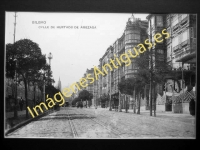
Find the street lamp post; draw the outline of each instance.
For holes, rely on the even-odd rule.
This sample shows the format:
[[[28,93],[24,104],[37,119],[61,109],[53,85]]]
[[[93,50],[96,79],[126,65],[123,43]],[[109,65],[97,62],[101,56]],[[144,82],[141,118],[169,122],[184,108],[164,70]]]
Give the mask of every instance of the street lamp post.
[[[42,74],[41,78],[43,81],[43,102],[45,102],[45,72],[46,71],[42,70]]]
[[[52,53],[51,52],[48,54],[49,64],[51,67],[51,60],[53,57]]]

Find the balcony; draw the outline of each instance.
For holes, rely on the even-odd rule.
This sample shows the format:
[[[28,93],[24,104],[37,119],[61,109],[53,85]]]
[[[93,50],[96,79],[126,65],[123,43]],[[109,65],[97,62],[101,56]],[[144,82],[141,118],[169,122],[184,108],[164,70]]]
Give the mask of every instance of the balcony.
[[[179,49],[179,45],[178,45],[174,47],[173,46],[173,51],[174,53],[178,51]]]
[[[189,40],[190,39],[186,40],[180,44],[182,46],[180,47],[184,47],[188,45],[189,44]]]
[[[188,23],[189,17],[188,16],[184,18],[180,23],[181,26],[186,25],[184,24]]]
[[[180,52],[181,53],[176,54],[175,57],[176,62],[185,62],[196,57],[196,52],[188,46],[186,48],[182,48]]]
[[[179,23],[177,23],[173,28],[173,32],[175,32],[179,27]]]

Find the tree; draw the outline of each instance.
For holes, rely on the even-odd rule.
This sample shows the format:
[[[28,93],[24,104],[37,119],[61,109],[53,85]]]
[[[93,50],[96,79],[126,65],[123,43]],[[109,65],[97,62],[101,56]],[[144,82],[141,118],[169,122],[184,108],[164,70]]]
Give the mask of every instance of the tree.
[[[33,86],[34,94],[34,105],[36,105],[35,93],[36,87],[36,83],[38,86],[39,87],[41,80],[40,79],[42,74],[40,74],[42,73],[38,71],[40,70],[33,70],[30,75],[29,73],[27,76],[28,76],[27,81],[29,86],[31,84]]]
[[[13,44],[6,44],[6,77],[9,78],[14,79],[16,67],[16,62],[15,58],[16,52],[15,53]]]
[[[48,94],[48,97],[50,97],[53,98],[55,94],[60,92],[62,95],[64,97],[63,95],[62,92],[60,92],[61,91],[53,86],[52,85],[47,85],[47,86],[45,86],[45,92],[46,94],[45,94],[45,97],[47,97],[47,94]],[[59,107],[59,104],[57,103],[55,104],[55,108]],[[45,101],[45,102],[47,102]],[[47,104],[47,103],[46,103]]]
[[[16,66],[17,66],[15,57],[16,53],[14,50],[13,44],[6,44],[6,76],[7,78],[11,78],[12,80],[11,89],[12,87],[12,95],[15,99],[14,113],[14,117],[17,118],[18,118],[17,109],[17,96],[16,94],[17,90],[16,92],[17,88],[17,83],[14,83],[16,78],[17,78],[16,73]],[[13,78],[16,77],[15,79]]]
[[[72,101],[72,105],[77,105],[75,104],[81,100],[77,97],[78,98],[73,99]]]
[[[106,102],[109,101],[109,96],[108,95],[104,93],[100,98],[101,106],[102,107],[104,107]]]
[[[87,106],[87,100],[91,101],[93,97],[93,94],[89,93],[90,92],[86,90],[82,90],[79,94],[79,99],[85,101],[86,101],[86,108]]]
[[[16,71],[17,73],[21,75],[24,83],[25,89],[25,93],[26,107],[28,106],[27,91],[28,80],[30,76],[31,75],[35,73],[33,72],[39,71],[46,63],[46,56],[44,55],[42,55],[41,50],[38,44],[28,39],[24,39],[20,40],[11,45],[9,44],[7,44],[6,49],[6,54],[11,57],[12,57],[12,61],[11,59],[8,59],[8,64],[10,61],[11,65],[15,58],[17,62]],[[28,111],[26,108],[26,118],[28,118]],[[12,74],[9,71],[8,70],[8,75]]]
[[[135,86],[134,83],[135,83],[135,79],[133,78],[126,78],[128,79],[124,79],[119,82],[118,87],[121,93],[126,95],[124,96],[126,97],[128,95],[132,95],[133,94],[133,90]],[[126,113],[127,111],[127,99],[126,101]]]
[[[145,85],[150,83],[150,87],[152,84],[154,88],[150,88],[150,115],[152,115],[152,89],[154,89],[155,93],[154,91],[154,117],[156,114],[155,110],[156,104],[156,99],[157,91],[155,91],[155,89],[156,83],[163,84],[165,80],[166,75],[171,73],[172,72],[169,66],[166,62],[165,57],[161,56],[166,54],[160,54],[160,52],[159,51],[150,49],[151,50],[146,50],[142,55],[141,53],[140,57],[135,58],[135,64],[138,68],[137,73],[135,77],[138,81],[137,80],[137,85],[140,87],[135,89],[142,91],[140,90],[144,89],[144,87]],[[138,90],[137,92],[139,92]]]

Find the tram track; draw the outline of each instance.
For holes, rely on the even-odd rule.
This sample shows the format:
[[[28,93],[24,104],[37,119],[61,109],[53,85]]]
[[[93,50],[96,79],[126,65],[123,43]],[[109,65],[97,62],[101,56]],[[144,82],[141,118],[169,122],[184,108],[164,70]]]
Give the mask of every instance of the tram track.
[[[129,131],[131,131],[135,132],[134,128],[137,128],[137,125],[135,125],[132,123],[126,123],[128,122],[124,123],[122,121],[118,121],[118,124],[120,124],[126,127],[129,127]],[[109,120],[110,120],[110,116],[103,114],[105,115],[99,114],[98,115],[98,116],[102,116],[104,119]],[[145,131],[145,134],[148,135],[152,135],[152,133],[148,131]],[[111,128],[114,128],[119,131],[119,129],[118,129],[112,125],[109,125],[113,127]],[[149,125],[154,128],[155,128],[155,126],[150,124]],[[133,136],[135,136],[129,133],[125,133],[123,134],[128,134]],[[86,110],[82,110],[84,111],[89,112],[91,111]]]
[[[97,119],[91,118],[93,117],[88,116],[88,114],[82,114],[94,122],[103,127],[115,135],[120,138],[122,138],[124,137],[120,134],[123,134],[120,130],[114,127],[109,125],[108,127],[104,122],[103,122]]]
[[[72,120],[71,119],[70,115],[67,111],[68,110],[66,110],[68,118],[69,122],[73,135],[74,138],[77,138],[78,136],[78,132],[77,132],[74,124]]]

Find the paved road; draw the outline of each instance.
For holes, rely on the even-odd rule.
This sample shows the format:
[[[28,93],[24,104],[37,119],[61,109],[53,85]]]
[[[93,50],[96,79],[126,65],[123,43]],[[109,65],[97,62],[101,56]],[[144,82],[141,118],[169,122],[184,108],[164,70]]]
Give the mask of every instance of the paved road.
[[[8,138],[160,138],[195,138],[195,127],[194,123],[183,122],[184,118],[177,120],[171,119],[171,121],[169,116],[165,119],[157,117],[152,117],[145,115],[139,115],[131,113],[125,113],[121,112],[109,111],[104,109],[100,109],[86,108],[81,109],[64,107],[59,111],[53,113],[41,118],[37,121],[33,121],[25,126],[22,127],[7,135]]]

